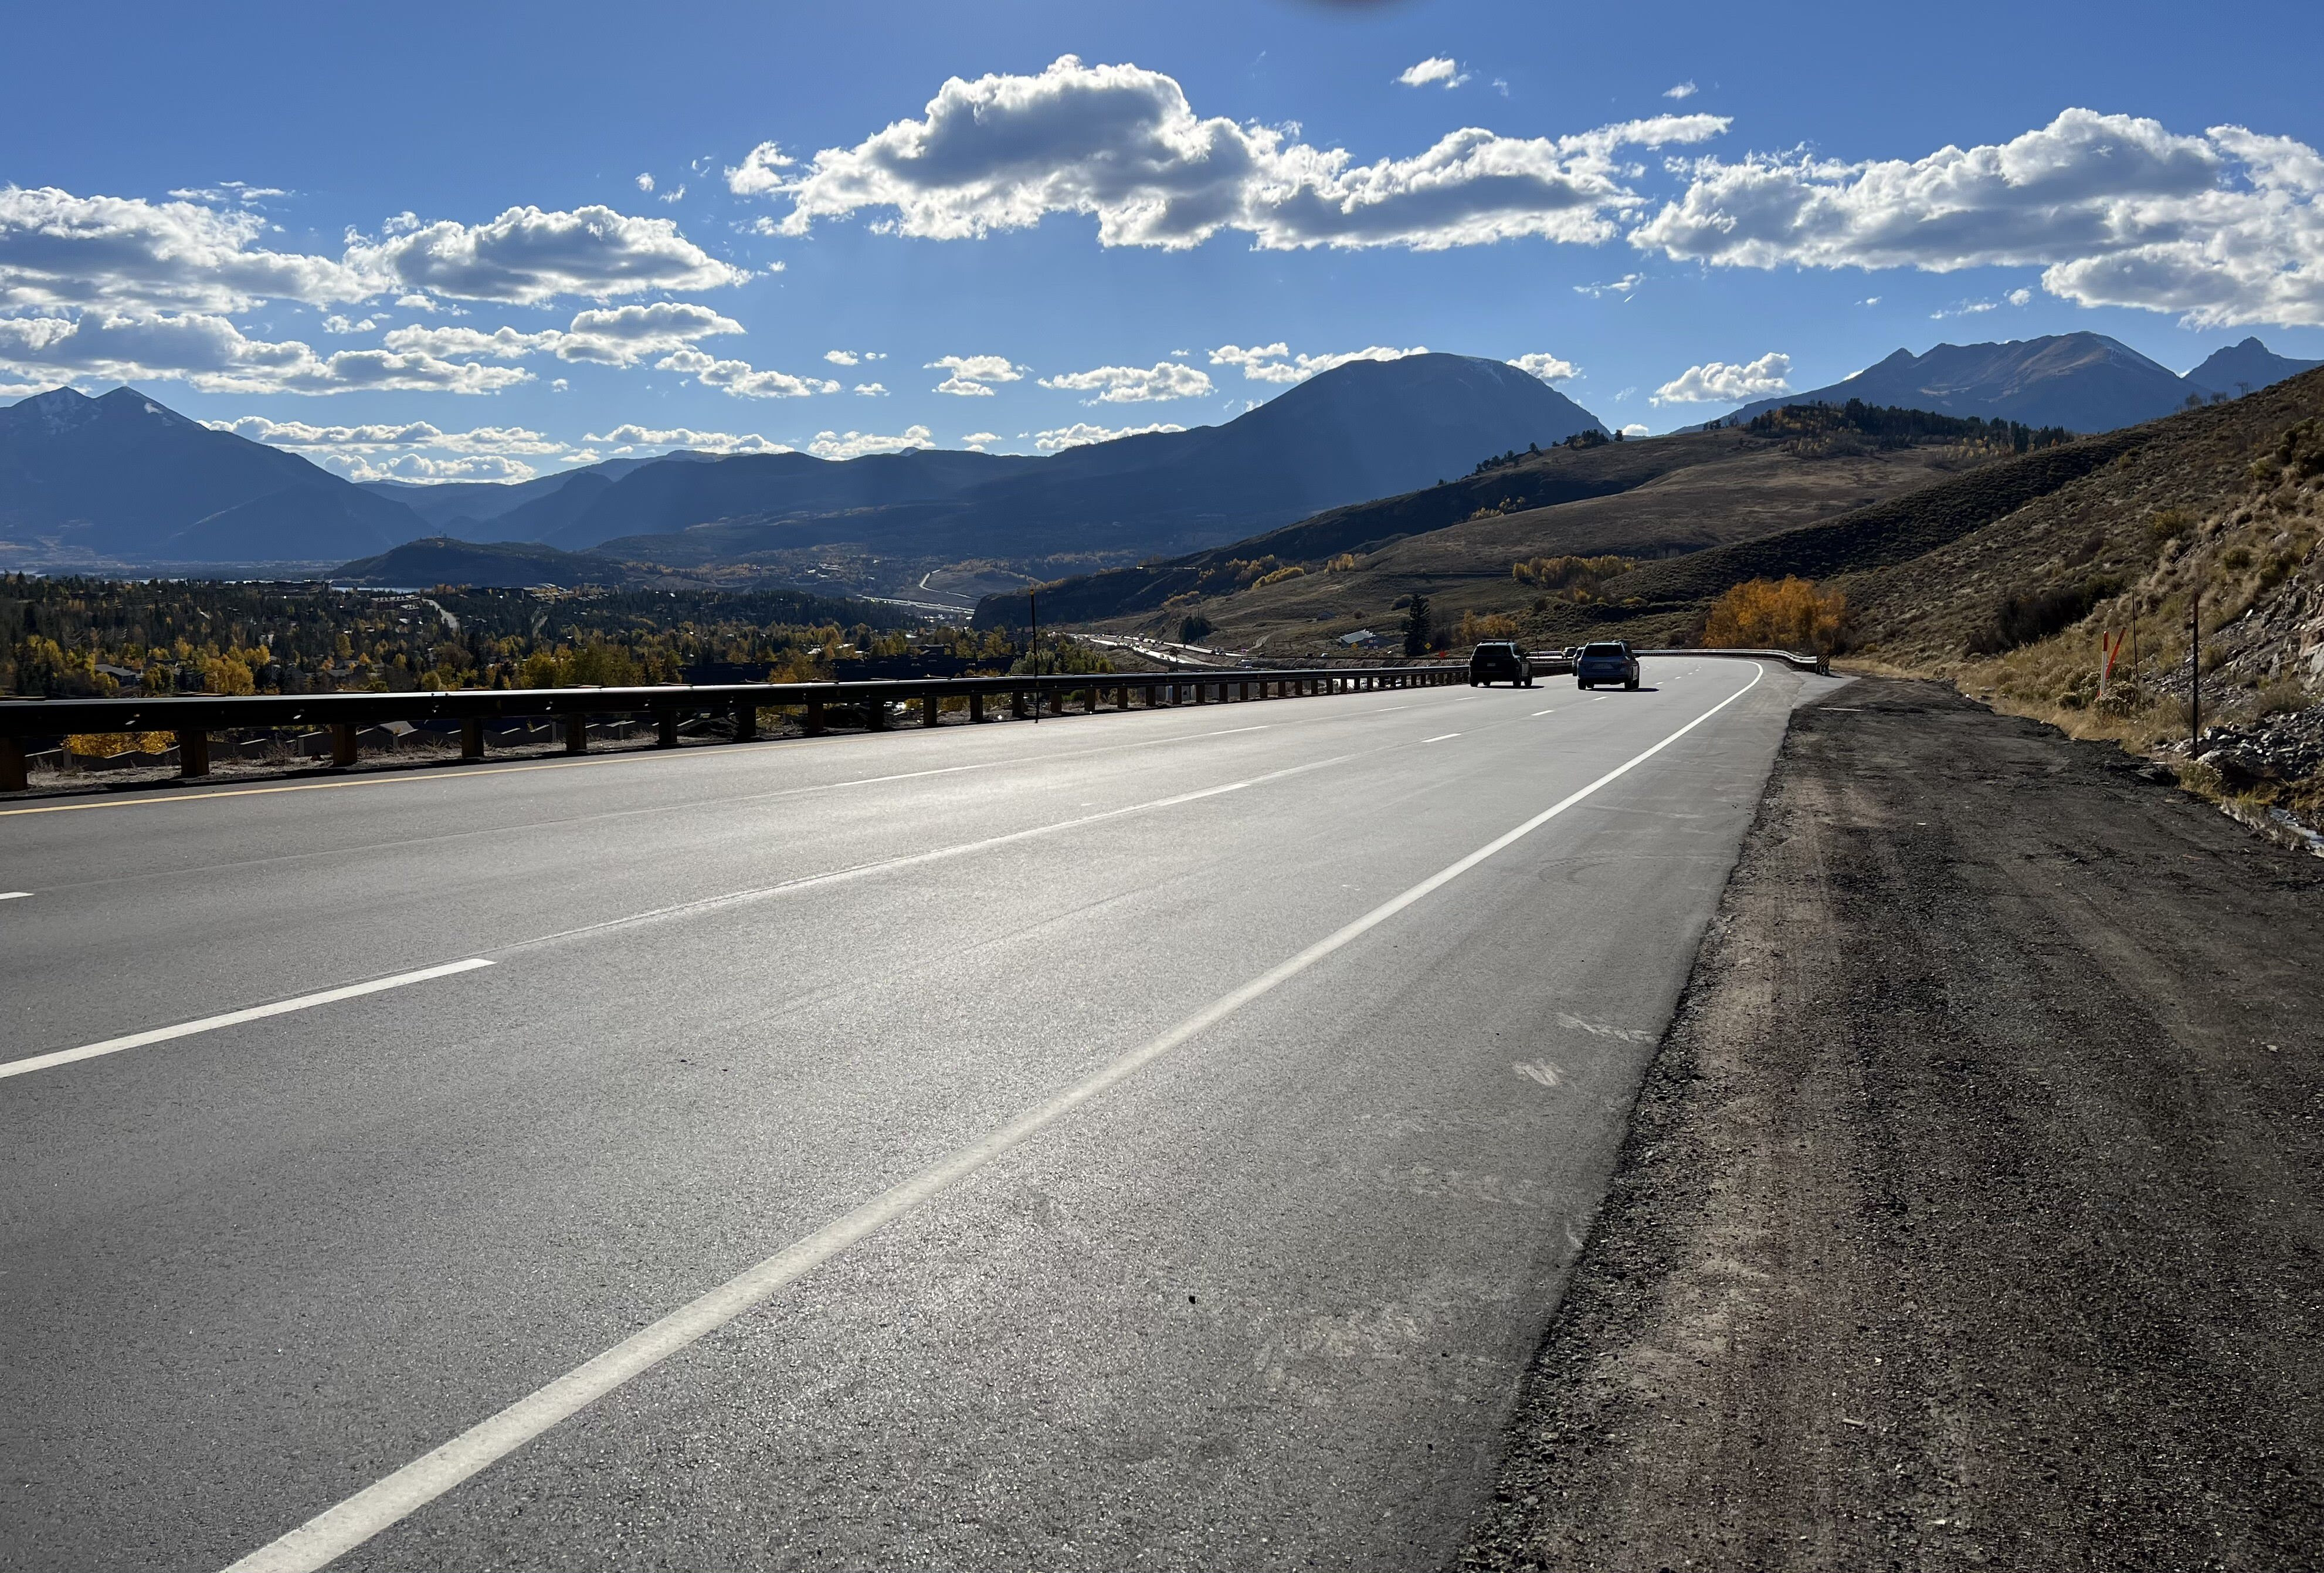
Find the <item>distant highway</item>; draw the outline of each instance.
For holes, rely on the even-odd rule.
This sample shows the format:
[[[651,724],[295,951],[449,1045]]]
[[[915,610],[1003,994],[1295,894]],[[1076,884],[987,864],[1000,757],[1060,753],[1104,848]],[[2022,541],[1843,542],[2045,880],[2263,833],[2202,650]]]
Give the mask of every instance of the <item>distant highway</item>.
[[[1508,1403],[1600,1192],[1636,1078],[1670,1012],[1795,699],[1829,682],[1746,662],[1651,661],[1645,692],[1431,689],[288,782],[0,808],[0,1568],[1429,1568],[1449,1557],[1486,1492]]]

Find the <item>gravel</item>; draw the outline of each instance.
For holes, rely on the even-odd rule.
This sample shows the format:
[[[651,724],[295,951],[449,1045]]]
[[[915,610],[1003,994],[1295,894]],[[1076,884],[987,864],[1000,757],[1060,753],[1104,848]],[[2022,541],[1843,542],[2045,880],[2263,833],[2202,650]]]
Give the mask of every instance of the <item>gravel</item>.
[[[2324,866],[2260,841],[2114,751],[1983,710],[1932,684],[1863,680],[1797,716],[1684,1001],[1647,1077],[1616,1180],[1520,1399],[1495,1501],[1460,1561],[1462,1568],[2284,1568],[2311,1565],[2324,1536]]]

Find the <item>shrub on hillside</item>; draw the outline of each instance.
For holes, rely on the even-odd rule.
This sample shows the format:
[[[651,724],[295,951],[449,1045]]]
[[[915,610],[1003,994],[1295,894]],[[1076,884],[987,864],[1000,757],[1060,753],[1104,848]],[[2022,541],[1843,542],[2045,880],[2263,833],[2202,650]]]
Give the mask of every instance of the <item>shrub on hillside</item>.
[[[2080,583],[2004,597],[1997,607],[1991,625],[1969,642],[1969,653],[1983,655],[1996,654],[2051,637],[2084,619],[2097,604],[2121,592],[2122,580],[2109,575],[2095,577]]]
[[[1512,564],[1511,574],[1517,582],[1537,586],[1563,599],[1580,602],[1600,598],[1604,582],[1637,567],[1634,560],[1615,555],[1590,557],[1566,555],[1538,557]]]
[[[1820,590],[1813,583],[1794,576],[1779,580],[1754,579],[1733,587],[1712,606],[1702,641],[1706,647],[1745,648],[1771,647],[1830,653],[1838,644],[1846,617],[1846,598],[1838,589]]]

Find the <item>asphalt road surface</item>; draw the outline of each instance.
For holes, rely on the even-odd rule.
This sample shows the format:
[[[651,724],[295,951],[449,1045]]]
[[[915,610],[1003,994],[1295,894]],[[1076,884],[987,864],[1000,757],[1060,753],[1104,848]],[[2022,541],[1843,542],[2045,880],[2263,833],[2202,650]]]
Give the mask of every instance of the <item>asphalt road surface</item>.
[[[1425,1568],[1449,1559],[1487,1494],[1513,1394],[1603,1186],[1637,1083],[1735,856],[1792,703],[1830,683],[1747,662],[1652,662],[1642,692],[1414,690],[171,792],[0,808],[0,1562],[14,1568]]]

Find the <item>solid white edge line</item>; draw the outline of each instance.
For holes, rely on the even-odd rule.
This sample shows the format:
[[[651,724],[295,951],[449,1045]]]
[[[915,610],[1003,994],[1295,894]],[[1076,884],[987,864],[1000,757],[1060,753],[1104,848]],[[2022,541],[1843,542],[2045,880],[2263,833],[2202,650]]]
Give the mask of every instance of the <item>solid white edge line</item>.
[[[1123,1055],[977,1142],[765,1260],[233,1564],[224,1573],[312,1573],[561,1422],[590,1403],[727,1324],[892,1221],[934,1198],[1077,1108],[1627,774],[1749,692],[1766,674],[1761,667],[1750,683],[1643,752],[1514,828],[1217,1000],[1148,1042]]]
[[[255,1021],[492,966],[488,959],[470,958],[229,1013],[0,1064],[0,1078],[11,1078],[61,1065]]]

